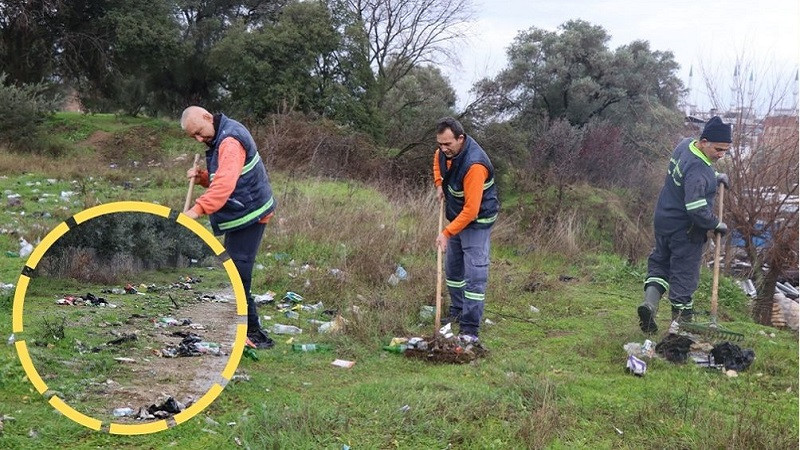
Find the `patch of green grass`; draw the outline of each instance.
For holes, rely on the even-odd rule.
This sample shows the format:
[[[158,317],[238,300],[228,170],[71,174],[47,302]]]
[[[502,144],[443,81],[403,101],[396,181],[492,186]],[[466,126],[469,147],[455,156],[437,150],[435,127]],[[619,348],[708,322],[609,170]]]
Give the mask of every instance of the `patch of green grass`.
[[[298,325],[305,331],[293,338],[295,343],[323,342],[335,347],[331,353],[293,353],[286,336],[276,336],[277,347],[259,353],[260,361],[243,360],[238,371],[249,374],[250,381],[233,381],[199,417],[156,435],[121,437],[90,431],[58,415],[26,379],[12,346],[0,345],[0,412],[17,418],[4,424],[2,443],[10,448],[64,447],[69,448],[239,448],[236,440],[251,448],[501,448],[704,448],[730,445],[745,448],[794,448],[798,439],[798,333],[755,325],[747,316],[747,300],[733,280],[723,276],[720,285],[720,316],[725,327],[747,335],[741,346],[755,350],[755,363],[735,379],[691,365],[676,365],[660,359],[647,360],[648,372],[642,379],[625,374],[625,342],[644,342],[635,311],[641,299],[645,265],[605,251],[585,251],[575,256],[530,245],[524,230],[493,245],[485,317],[481,338],[490,351],[486,358],[465,366],[431,365],[380,350],[394,336],[431,334],[433,323],[419,319],[419,307],[435,302],[435,204],[425,196],[384,195],[364,184],[293,178],[287,174],[271,173],[278,209],[267,228],[254,275],[253,293],[276,292],[278,300],[289,289],[341,312],[349,322],[344,335],[321,334],[306,320],[325,316],[302,312],[299,319],[286,319],[271,305],[260,306],[260,314],[274,317],[265,327],[277,322]],[[140,169],[118,179],[99,178],[84,181],[60,180],[48,185],[44,174],[30,173],[0,178],[0,189],[21,193],[25,208],[0,211],[0,228],[19,228],[25,236],[40,236],[89,202],[125,200],[155,201],[173,207],[182,205],[186,190],[182,173],[163,167]],[[120,310],[58,309],[52,295],[102,287],[34,280],[28,305],[41,302],[38,315],[31,316],[31,334],[38,331],[40,319],[64,314],[81,326],[66,330],[66,338],[51,342],[48,372],[73,379],[62,386],[64,396],[76,397],[114,370],[106,355],[91,354],[85,367],[72,367],[61,362],[79,339],[95,346],[109,337],[90,333],[99,323],[125,320]],[[576,188],[564,200],[593,218],[598,229],[604,219],[621,217],[622,207],[607,193]],[[515,202],[504,201],[506,211],[542,212],[555,193],[552,189],[536,194],[520,194]],[[101,116],[92,119],[64,116],[65,122],[97,121],[91,126],[111,132],[150,122]],[[15,283],[25,260],[0,255],[0,281]],[[699,310],[707,309],[710,292],[710,272],[704,268],[695,300]],[[398,263],[406,268],[411,278],[392,287],[385,282]],[[194,153],[179,139],[170,137],[161,142],[169,153]],[[77,191],[73,199],[39,202],[33,197],[65,190]],[[0,233],[0,251],[17,250],[16,236]],[[0,293],[0,311],[11,317],[11,295]],[[148,273],[156,284],[169,283],[176,273]],[[334,357],[357,362],[351,370],[330,366]],[[664,303],[657,322],[662,331],[668,327],[669,308]],[[170,312],[167,300],[147,305],[158,314]],[[0,321],[0,335],[5,340],[11,332],[10,320]],[[609,229],[589,233],[593,240],[608,240]]]

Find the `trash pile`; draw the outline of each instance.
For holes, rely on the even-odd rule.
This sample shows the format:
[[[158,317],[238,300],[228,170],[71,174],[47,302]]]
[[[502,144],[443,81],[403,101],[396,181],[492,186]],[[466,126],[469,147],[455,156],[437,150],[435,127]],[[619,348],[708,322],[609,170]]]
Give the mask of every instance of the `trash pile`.
[[[105,298],[98,297],[91,293],[88,293],[84,296],[78,296],[68,295],[56,300],[56,305],[69,306],[85,306],[102,307],[117,308],[116,304],[109,303]]]
[[[663,340],[654,346],[651,340],[646,340],[644,344],[632,342],[626,344],[622,347],[628,354],[626,365],[626,371],[637,376],[642,376],[646,373],[647,365],[641,358],[647,358],[660,357],[673,363],[680,364],[692,362],[699,366],[714,369],[723,370],[728,377],[735,377],[739,371],[745,370],[751,365],[755,358],[755,352],[751,349],[743,349],[737,345],[727,341],[716,344],[702,341],[699,337],[686,333],[669,333]]]
[[[207,354],[217,356],[222,356],[222,352],[218,343],[203,341],[202,337],[190,332],[177,331],[171,335],[183,338],[177,346],[169,346],[161,350],[159,356],[168,358],[201,356]]]
[[[148,406],[143,406],[137,411],[129,407],[122,407],[116,408],[112,411],[113,417],[131,417],[137,420],[144,420],[165,419],[186,409],[192,402],[190,401],[185,404],[176,400],[170,395],[160,403],[156,402]]]
[[[422,337],[413,337],[409,338],[399,337],[393,338],[389,344],[383,347],[384,350],[393,353],[403,354],[407,357],[421,359],[431,362],[438,363],[463,364],[484,356],[488,353],[487,349],[482,345],[478,339],[465,336],[455,336],[451,329],[451,324],[448,323],[442,327],[436,335],[430,338]]]

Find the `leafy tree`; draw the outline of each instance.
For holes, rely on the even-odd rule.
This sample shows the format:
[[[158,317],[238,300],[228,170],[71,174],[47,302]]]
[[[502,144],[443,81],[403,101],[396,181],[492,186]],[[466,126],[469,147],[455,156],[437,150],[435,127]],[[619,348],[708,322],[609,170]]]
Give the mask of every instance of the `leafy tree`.
[[[582,126],[597,118],[611,118],[620,123],[639,117],[642,105],[660,105],[674,110],[683,86],[674,73],[678,66],[671,52],[650,51],[648,42],[637,41],[613,51],[606,46],[610,37],[603,28],[581,20],[571,20],[560,26],[558,31],[554,32],[533,28],[519,33],[508,50],[509,65],[493,80],[484,80],[475,87],[485,99],[484,111],[492,113],[497,117],[512,116],[527,124],[540,120],[567,120],[571,125]]]
[[[301,2],[288,5],[281,13],[275,24],[254,28],[250,28],[242,22],[230,30],[210,52],[209,65],[216,72],[221,74],[222,86],[229,94],[229,99],[232,105],[252,116],[257,117],[286,108],[325,113],[331,75],[321,70],[320,60],[328,58],[336,50],[339,38],[333,26],[329,11],[322,4]]]

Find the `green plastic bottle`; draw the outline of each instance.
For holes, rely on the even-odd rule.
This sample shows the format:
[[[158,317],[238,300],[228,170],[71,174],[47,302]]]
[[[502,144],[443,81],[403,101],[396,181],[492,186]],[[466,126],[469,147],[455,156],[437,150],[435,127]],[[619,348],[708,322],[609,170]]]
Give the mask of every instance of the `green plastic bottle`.
[[[388,346],[390,345],[383,346],[383,350],[393,353],[403,353],[408,349],[408,345],[404,344],[399,344],[401,345]]]
[[[292,350],[296,352],[308,352],[329,351],[332,349],[329,345],[310,343],[312,344],[292,344]]]

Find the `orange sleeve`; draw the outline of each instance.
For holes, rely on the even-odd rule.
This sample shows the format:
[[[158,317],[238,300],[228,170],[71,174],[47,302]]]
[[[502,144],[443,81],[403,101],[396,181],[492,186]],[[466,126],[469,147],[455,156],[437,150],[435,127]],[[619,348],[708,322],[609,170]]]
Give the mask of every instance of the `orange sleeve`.
[[[434,154],[433,163],[433,171],[434,185],[437,187],[441,186],[443,180],[438,161],[439,155],[439,151],[438,147]]]
[[[196,200],[196,204],[191,209],[198,214],[211,214],[217,211],[223,207],[234,190],[239,177],[243,168],[246,155],[246,152],[242,145],[234,138],[230,137],[224,139],[220,145],[218,158],[219,162],[218,168],[211,182],[207,191]]]
[[[444,229],[443,234],[449,238],[460,232],[478,217],[483,193],[483,186],[489,175],[488,169],[484,166],[480,164],[474,164],[469,169],[464,177],[463,185],[464,187],[464,206],[462,210],[450,224]]]

